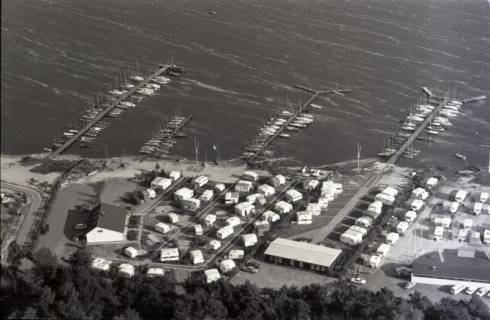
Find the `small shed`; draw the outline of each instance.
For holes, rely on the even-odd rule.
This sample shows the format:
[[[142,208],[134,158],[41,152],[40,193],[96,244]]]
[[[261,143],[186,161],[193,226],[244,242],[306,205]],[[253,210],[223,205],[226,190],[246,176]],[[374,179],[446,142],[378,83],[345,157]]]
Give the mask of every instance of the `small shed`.
[[[170,223],[175,224],[179,222],[179,216],[175,213],[171,212],[166,215],[167,219]]]
[[[190,257],[193,264],[195,265],[199,264],[204,263],[204,258],[202,253],[201,250],[194,250],[190,251]]]
[[[479,202],[484,203],[486,203],[488,199],[489,195],[488,192],[481,192],[479,198]]]
[[[275,204],[274,209],[277,213],[281,214],[285,214],[291,212],[293,208],[293,206],[292,205],[284,201],[280,201]]]
[[[473,220],[469,219],[465,219],[462,224],[462,227],[465,229],[471,229],[473,225]]]
[[[246,217],[250,215],[255,213],[255,208],[252,203],[248,202],[242,202],[235,205],[235,212],[241,216],[244,217]]]
[[[411,196],[414,199],[425,200],[427,199],[429,195],[427,191],[423,188],[417,188],[413,190]]]
[[[386,237],[386,242],[391,245],[394,245],[399,239],[399,234],[395,232],[390,232]]]
[[[222,261],[221,261],[219,265],[219,269],[220,269],[222,273],[228,273],[232,271],[232,270],[236,268],[236,266],[235,262],[231,259],[226,259]]]
[[[303,182],[303,189],[307,191],[312,191],[318,188],[318,187],[320,183],[318,180],[312,179],[311,180],[307,180]]]
[[[169,225],[165,223],[160,222],[156,224],[155,225],[154,227],[155,231],[156,231],[164,234],[170,231],[170,227]]]
[[[237,192],[227,192],[225,195],[225,203],[226,205],[230,205],[237,204],[239,201],[239,193]]]
[[[275,222],[279,220],[280,220],[280,216],[276,213],[272,211],[268,210],[262,214],[262,219],[271,223]]]
[[[407,231],[409,226],[407,222],[403,221],[397,224],[396,229],[397,233],[401,234],[402,235]]]
[[[182,207],[187,210],[195,211],[196,210],[200,208],[201,202],[199,199],[192,197],[187,199],[181,200]]]
[[[146,273],[146,275],[150,277],[163,276],[165,274],[164,269],[160,268],[149,268]]]
[[[240,237],[242,237],[242,241],[245,247],[255,246],[254,245],[258,242],[257,237],[255,233],[250,233],[248,234],[244,234]]]
[[[208,247],[212,250],[218,250],[221,246],[221,242],[217,240],[212,240],[208,243]]]
[[[240,225],[242,223],[240,219],[241,218],[235,217],[237,216],[233,216],[227,219],[226,218],[226,222],[228,226],[233,227]]]
[[[365,228],[369,228],[372,225],[373,221],[372,217],[368,216],[364,216],[357,219],[356,218],[355,225]]]
[[[175,199],[179,201],[180,201],[191,198],[194,194],[194,191],[188,188],[184,187],[179,189],[174,193],[174,195]]]
[[[232,249],[234,250],[230,250],[228,254],[228,258],[231,259],[236,260],[240,260],[244,258],[244,250],[238,249]]]
[[[298,224],[311,224],[312,222],[312,214],[306,211],[300,211],[296,213],[297,221]]]
[[[205,202],[209,201],[214,197],[214,193],[213,190],[209,189],[208,189],[204,191],[201,196],[201,200]]]
[[[280,175],[272,176],[270,180],[272,185],[276,188],[280,186],[285,184],[286,182],[286,178],[284,176]]]
[[[119,265],[118,269],[118,273],[123,276],[128,277],[133,277],[134,275],[134,266],[130,264],[123,263]]]
[[[437,241],[443,239],[444,228],[441,226],[437,226],[434,228],[433,239]]]
[[[203,220],[205,225],[209,227],[210,226],[211,226],[215,223],[217,218],[216,215],[212,214],[208,214]]]
[[[242,176],[243,179],[251,181],[257,181],[259,179],[259,175],[256,172],[252,171],[245,171]]]
[[[275,194],[275,188],[267,184],[262,184],[264,185],[259,186],[257,190],[258,192],[262,194],[266,197],[269,197]]]
[[[303,197],[302,193],[294,189],[291,189],[287,191],[285,195],[287,200],[294,203],[302,199]]]
[[[416,212],[420,210],[424,205],[424,201],[423,201],[419,199],[412,199],[414,200],[410,201],[410,208],[412,211],[416,211]]]
[[[414,211],[410,210],[411,211],[407,211],[404,216],[404,220],[409,223],[411,223],[416,219],[417,215],[418,214]]]
[[[169,178],[173,180],[174,181],[178,180],[181,176],[181,175],[180,171],[171,171],[169,174]]]
[[[242,192],[247,193],[251,191],[253,187],[253,183],[251,181],[243,180],[239,180],[235,185],[234,189],[238,192]]]
[[[233,230],[234,231],[232,226],[231,226],[228,225],[223,227],[217,231],[217,235],[218,239],[222,240],[226,238],[232,234],[233,234]]]
[[[382,257],[385,257],[389,252],[391,248],[389,244],[385,243],[381,243],[377,249],[376,254]]]
[[[268,221],[258,220],[254,222],[254,224],[255,232],[259,235],[257,236],[261,236],[267,232],[270,231],[270,225]]]
[[[370,255],[368,262],[368,266],[372,268],[378,268],[380,266],[381,262],[382,261],[381,256],[377,255],[372,255],[371,257]]]
[[[379,193],[375,196],[375,200],[380,202],[385,205],[393,205],[394,201],[395,201],[395,197],[392,196],[384,193]]]
[[[320,203],[308,203],[307,208],[306,206],[306,211],[310,212],[312,215],[313,216],[319,216],[321,213],[321,208],[319,204]]]
[[[202,187],[208,183],[209,179],[208,177],[204,176],[197,176],[193,181],[193,183],[195,186]]]
[[[481,214],[483,209],[483,203],[479,202],[475,202],[473,210],[473,212],[476,216],[477,215]]]
[[[172,261],[177,261],[180,259],[179,254],[179,249],[177,248],[164,248],[160,250],[160,260],[161,262]]]
[[[206,281],[208,284],[219,280],[221,277],[220,273],[219,273],[218,269],[214,268],[212,269],[208,269],[204,271],[204,276],[205,274]]]
[[[167,178],[157,177],[152,181],[150,185],[153,190],[165,190],[172,184],[172,180]]]
[[[196,236],[202,236],[203,234],[203,229],[201,224],[198,224],[194,225],[194,228]]]
[[[467,191],[463,190],[458,190],[455,195],[455,201],[460,202],[458,203],[462,203],[465,199],[467,195]]]
[[[217,183],[214,188],[215,190],[215,191],[219,192],[223,192],[225,189],[226,188],[224,184],[222,183]]]
[[[432,189],[436,187],[438,183],[438,178],[432,177],[430,177],[426,182],[426,187],[430,189]]]
[[[125,248],[124,251],[125,255],[131,258],[134,258],[138,256],[138,252],[135,248],[130,246],[130,247]]]

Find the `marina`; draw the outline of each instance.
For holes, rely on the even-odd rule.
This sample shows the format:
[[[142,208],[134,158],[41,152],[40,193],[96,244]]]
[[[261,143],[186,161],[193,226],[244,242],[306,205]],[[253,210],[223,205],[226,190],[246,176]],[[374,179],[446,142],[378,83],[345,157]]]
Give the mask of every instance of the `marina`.
[[[396,137],[390,137],[389,142],[377,156],[387,158],[387,164],[395,164],[401,156],[410,159],[417,156],[421,150],[414,149],[413,146],[416,140],[427,142],[433,142],[437,141],[431,136],[436,136],[443,132],[452,125],[448,118],[458,116],[460,107],[468,103],[486,99],[485,95],[464,99],[451,99],[449,92],[442,97],[438,97],[427,87],[420,88],[427,96],[427,102],[415,106],[416,112],[410,111],[409,115],[403,120],[401,130]],[[457,157],[466,161],[466,157],[459,155]],[[424,130],[427,135],[423,135]]]
[[[176,138],[182,138],[187,136],[183,131],[184,126],[192,119],[192,114],[186,117],[182,116],[174,116],[168,121],[162,121],[154,131],[151,138],[139,149],[139,153],[142,154],[159,158],[167,158],[177,142]]]
[[[52,148],[45,148],[45,150],[50,152],[46,159],[53,158],[61,154],[71,146],[78,141],[80,142],[80,147],[89,147],[100,132],[108,126],[108,121],[102,119],[107,118],[114,118],[118,116],[125,110],[136,106],[135,102],[141,101],[142,97],[154,94],[154,90],[160,89],[160,84],[165,84],[169,82],[168,78],[161,75],[167,75],[178,76],[184,72],[183,68],[172,64],[159,65],[157,70],[145,78],[137,75],[129,77],[135,84],[127,82],[122,86],[127,89],[119,90],[117,89],[109,90],[109,97],[110,103],[101,103],[96,106],[90,106],[81,119],[81,120],[87,123],[79,129],[70,128],[69,131],[63,133],[63,138],[55,140]]]
[[[313,94],[309,98],[296,109],[291,111],[287,110],[280,111],[267,121],[265,124],[252,139],[252,143],[245,147],[245,151],[242,155],[242,159],[250,163],[268,158],[272,156],[273,152],[267,149],[270,145],[277,137],[284,138],[290,138],[291,134],[284,131],[298,132],[302,129],[307,128],[310,124],[314,122],[314,116],[308,113],[311,109],[320,109],[323,107],[313,103],[320,95],[332,93],[339,95],[343,95],[351,91],[351,88],[332,89],[320,91],[299,85],[294,85],[293,87]]]

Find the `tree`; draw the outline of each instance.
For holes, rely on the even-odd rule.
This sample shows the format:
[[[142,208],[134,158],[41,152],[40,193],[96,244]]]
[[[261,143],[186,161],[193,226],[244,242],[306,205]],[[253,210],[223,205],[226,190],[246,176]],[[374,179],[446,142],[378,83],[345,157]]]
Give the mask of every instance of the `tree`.
[[[79,249],[74,253],[70,256],[70,260],[73,266],[88,266],[92,260],[90,252],[85,248],[80,248],[82,249]]]
[[[114,320],[140,320],[142,319],[137,311],[128,307],[124,312],[114,318]]]

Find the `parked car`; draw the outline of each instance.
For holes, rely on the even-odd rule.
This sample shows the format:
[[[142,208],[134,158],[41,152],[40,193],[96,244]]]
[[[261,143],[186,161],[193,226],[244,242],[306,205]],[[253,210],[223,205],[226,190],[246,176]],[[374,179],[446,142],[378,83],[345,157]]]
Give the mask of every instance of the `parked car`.
[[[242,272],[243,271],[251,273],[255,273],[259,271],[255,268],[256,267],[245,265],[243,265],[241,268]]]
[[[260,268],[260,264],[258,262],[251,260],[252,261],[247,261],[245,264],[245,265],[254,267],[254,268],[258,269]]]
[[[366,284],[367,281],[365,281],[367,280],[359,277],[354,277],[356,278],[352,278],[349,280],[353,283],[360,284]]]
[[[404,284],[405,289],[412,289],[416,284],[417,283],[410,281],[405,282],[405,286]]]
[[[477,295],[481,297],[482,297],[490,291],[484,288],[479,288],[476,292]]]
[[[78,223],[77,225],[76,223],[75,229],[78,230],[82,230],[87,228],[87,224],[82,223]]]
[[[473,287],[467,287],[465,291],[466,294],[471,295],[477,291],[477,288]]]

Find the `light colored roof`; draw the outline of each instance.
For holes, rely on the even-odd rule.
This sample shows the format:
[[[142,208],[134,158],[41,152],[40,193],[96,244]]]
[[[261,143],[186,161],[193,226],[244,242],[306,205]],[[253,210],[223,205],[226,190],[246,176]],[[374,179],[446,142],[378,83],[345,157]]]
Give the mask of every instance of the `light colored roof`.
[[[342,251],[342,250],[312,244],[304,242],[299,242],[282,238],[276,238],[268,247],[265,252],[266,255],[274,256],[304,262],[327,267],[330,267],[338,257]]]

